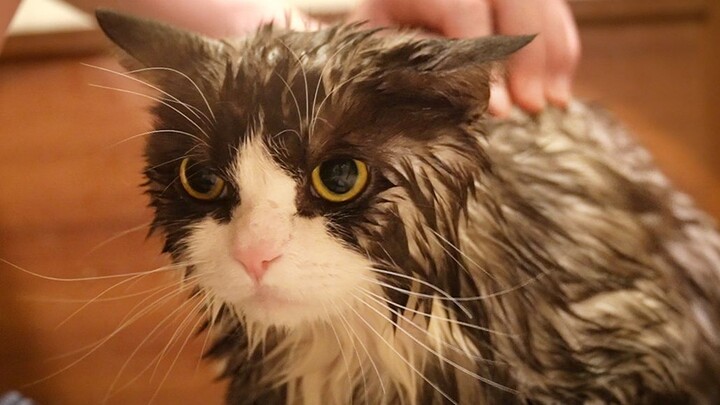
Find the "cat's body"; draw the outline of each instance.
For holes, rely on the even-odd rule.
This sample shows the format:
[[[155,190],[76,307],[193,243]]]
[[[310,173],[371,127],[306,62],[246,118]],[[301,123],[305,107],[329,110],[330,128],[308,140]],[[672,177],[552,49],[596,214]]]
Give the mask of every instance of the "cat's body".
[[[652,165],[648,156],[605,116],[577,102],[566,111],[550,109],[534,118],[521,114],[497,123],[484,117],[488,91],[488,64],[524,45],[528,38],[495,38],[463,41],[417,40],[402,36],[381,37],[349,25],[314,33],[297,33],[265,27],[249,39],[227,42],[209,40],[149,22],[103,12],[98,18],[108,35],[134,58],[131,67],[163,67],[155,79],[167,97],[156,109],[158,131],[148,140],[148,188],[157,214],[155,226],[166,235],[166,249],[177,262],[188,262],[188,272],[217,314],[208,325],[217,341],[208,354],[221,360],[229,383],[228,404],[325,404],[688,403],[717,403],[720,357],[720,239],[710,220],[672,187]]]

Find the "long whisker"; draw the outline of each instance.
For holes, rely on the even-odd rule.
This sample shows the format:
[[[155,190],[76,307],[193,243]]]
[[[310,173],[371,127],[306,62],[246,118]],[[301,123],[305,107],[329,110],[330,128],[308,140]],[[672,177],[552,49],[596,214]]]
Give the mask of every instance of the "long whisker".
[[[334,87],[323,99],[315,112],[315,117],[318,117],[326,101],[328,101],[332,95],[333,95],[338,91],[346,84],[350,82],[361,75],[365,72],[361,72],[358,73],[340,83]],[[310,128],[308,132],[310,134],[314,133],[315,126],[318,119],[314,119],[310,124]]]
[[[482,266],[475,261],[441,234],[431,228],[428,228],[429,230],[444,242],[457,252],[466,260],[479,269],[485,274],[492,279],[496,279],[493,275]],[[440,245],[446,253],[450,253],[441,245]]]
[[[89,277],[67,278],[61,278],[48,276],[28,270],[4,259],[0,258],[0,262],[10,266],[22,272],[41,279],[50,281],[61,282],[74,282],[95,281],[120,278],[134,277],[140,274],[146,275],[158,273],[171,270],[179,265],[164,266],[156,269],[143,272],[128,273]]]
[[[176,69],[167,67],[148,67],[134,70],[127,72],[131,74],[138,73],[145,71],[156,70],[163,70],[173,72],[183,77],[189,81],[195,88],[204,102],[214,122],[216,122],[216,118],[214,113],[205,95],[195,81],[190,77],[184,73]]]
[[[326,69],[330,66],[330,62],[342,51],[354,42],[348,42],[342,46],[337,49],[330,57],[326,59],[325,63],[318,77],[318,82],[317,82],[313,97],[312,105],[310,110],[311,114],[310,119],[312,124],[317,118],[317,116],[315,108],[317,104],[317,98],[319,93],[320,87],[322,84]]]
[[[195,372],[197,372],[204,357],[207,345],[210,339],[213,332],[213,328],[217,319],[216,311],[214,309],[215,305],[214,302],[214,298],[210,294],[210,292],[206,292],[206,300],[207,310],[208,316],[206,317],[206,321],[209,322],[205,331],[205,337],[202,344],[199,358],[195,368]]]
[[[369,329],[371,331],[378,336],[380,340],[384,343],[412,370],[421,378],[451,403],[454,405],[460,405],[459,402],[454,399],[448,394],[442,390],[439,386],[430,380],[408,360],[389,342],[366,320],[362,317],[360,313],[344,300],[341,299],[345,304]]]
[[[294,59],[295,58],[303,76],[305,91],[305,97],[306,117],[310,117],[309,106],[309,89],[307,76],[306,71],[303,64],[301,59],[294,50],[289,47],[286,43],[281,40],[278,41],[293,55]],[[301,119],[300,124],[303,123]]]
[[[508,393],[517,394],[517,391],[511,388],[486,378],[466,368],[454,361],[445,357],[441,353],[425,344],[410,333],[400,326],[400,324],[378,310],[361,298],[353,294],[354,298],[364,305],[395,326],[407,336],[423,348],[436,356],[442,361],[454,367],[458,370],[486,384]]]
[[[365,394],[364,398],[366,405],[367,405],[368,399],[367,379],[366,377],[362,359],[355,343],[356,337],[360,341],[362,340],[358,338],[356,333],[347,320],[341,313],[338,313],[342,325],[349,337],[357,358],[363,383],[363,386]]]
[[[114,143],[107,147],[111,149],[129,141],[149,135],[156,134],[175,134],[187,136],[200,143],[204,143],[205,141],[197,136],[191,133],[185,131],[170,129],[161,129],[157,130],[148,131],[131,136],[120,141]]]
[[[152,293],[162,288],[168,287],[164,285],[160,285],[149,289],[128,294],[103,298],[98,298],[94,300],[95,303],[119,301],[136,297]],[[80,303],[85,303],[89,300],[78,298],[57,298],[35,297],[20,297],[24,300],[36,302],[59,303],[75,304]]]
[[[432,319],[439,319],[443,320],[447,319],[448,322],[453,322],[453,320],[445,318],[433,316],[428,316],[431,315],[417,311],[411,310],[408,308],[401,307],[400,310],[388,309],[416,329],[424,334],[433,341],[469,359],[487,364],[508,364],[503,362],[487,359],[479,355],[471,354],[469,349],[465,351],[463,348],[456,346],[433,335],[426,329],[417,324],[411,319],[405,316],[401,312],[401,310],[405,310],[427,316]],[[392,302],[380,297],[380,299],[375,298],[368,294],[368,292],[363,292],[363,294],[373,301],[383,306],[385,301],[392,304]]]
[[[164,285],[156,291],[133,306],[123,318],[119,321],[119,325],[116,329],[117,333],[131,325],[143,316],[152,312],[154,308],[159,306],[183,292],[182,289],[178,290],[173,289],[179,286],[182,287],[191,287],[196,281],[197,276],[192,276],[183,280],[179,280],[168,285]],[[64,354],[52,357],[52,359],[59,359],[73,355],[93,348],[96,346],[104,344],[107,340],[103,338],[94,342]],[[157,299],[157,295],[173,288],[171,292],[164,294]],[[146,306],[145,303],[153,299],[156,300]],[[134,312],[139,308],[143,308],[136,313]]]
[[[507,337],[516,338],[518,335],[494,330],[477,325],[450,318],[439,316],[409,308],[394,302],[387,298],[360,287],[359,289],[365,294],[368,294],[389,304],[401,310],[417,314],[429,318],[452,323],[488,333]]]
[[[53,373],[44,377],[27,384],[23,385],[22,389],[23,388],[29,387],[40,383],[48,380],[60,374],[73,367],[91,355],[99,349],[105,343],[111,339],[123,330],[129,325],[133,323],[143,315],[138,314],[135,318],[130,320],[103,339],[96,345],[90,350],[82,356],[72,362],[68,365]]]
[[[358,342],[366,353],[369,360],[378,378],[379,383],[382,391],[384,395],[388,395],[385,387],[380,373],[378,368],[369,351],[365,344],[363,343],[363,339],[360,338],[350,323],[347,324],[353,334],[358,338]],[[341,313],[337,313],[341,318],[345,319]]]
[[[139,225],[125,230],[117,233],[111,237],[99,243],[89,250],[83,257],[87,257],[91,255],[98,250],[112,242],[125,236],[141,230],[147,229],[147,227],[151,225],[151,222],[146,222]]]
[[[352,387],[353,385],[353,379],[350,371],[349,362],[347,358],[340,338],[338,333],[334,326],[329,312],[325,304],[326,303],[321,303],[324,311],[328,320],[325,324],[330,327],[336,339],[346,370],[349,386]],[[352,396],[352,388],[350,388],[351,394]]]
[[[64,320],[56,326],[56,330],[60,328],[75,316],[94,302],[96,299],[101,297],[120,286],[129,282],[160,271],[161,269],[164,271],[168,269],[176,269],[186,267],[189,265],[194,265],[199,263],[177,263],[161,267],[151,271],[139,273],[135,276],[127,278],[109,287],[81,306]]]
[[[400,273],[382,269],[375,267],[370,268],[371,271],[383,274],[390,275],[397,277],[408,279],[428,287],[437,292],[449,300],[454,302],[468,317],[472,318],[472,313],[466,308],[460,304],[456,298],[451,296],[450,294],[438,287],[433,284],[418,278]],[[428,295],[431,297],[435,297],[435,295]]]
[[[170,100],[183,106],[189,110],[196,118],[200,119],[204,118],[206,122],[212,125],[212,121],[201,111],[197,108],[180,100],[176,97],[152,84],[132,76],[132,73],[137,73],[149,70],[171,70],[182,74],[182,73],[173,69],[169,69],[148,68],[131,71],[127,73],[120,72],[110,69],[94,65],[83,63],[81,65],[92,68],[123,77],[141,84],[161,93],[170,98]],[[204,95],[200,92],[201,97],[204,99],[209,109],[209,105],[205,99]],[[195,85],[198,92],[199,88]],[[185,77],[189,79],[186,75]]]
[[[202,316],[200,316],[191,328],[180,346],[167,371],[157,387],[153,396],[148,403],[152,403],[159,393],[175,365],[183,350],[186,346],[188,342],[193,335],[193,331],[196,330],[202,320]],[[176,332],[170,340],[170,344],[176,339],[176,335],[182,330],[187,328],[191,324],[187,321],[187,325],[184,326],[181,324]],[[190,321],[197,310],[202,305],[204,300],[200,300],[200,303],[193,308],[190,315],[185,319]],[[162,354],[157,363],[156,370],[162,360]],[[152,374],[155,375],[155,369]]]
[[[117,373],[115,378],[109,387],[103,402],[107,402],[112,396],[122,391],[131,385],[151,367],[155,361],[159,361],[162,354],[166,351],[167,347],[159,354],[155,356],[144,369],[139,372],[137,376],[113,393],[113,391],[125,370],[135,356],[140,350],[160,329],[164,325],[169,326],[171,319],[175,319],[175,316],[182,313],[192,301],[188,300],[180,305],[163,318],[145,337],[136,347],[123,364]],[[192,314],[192,309],[186,319]]]
[[[116,91],[122,93],[130,94],[134,95],[151,100],[166,106],[176,112],[188,121],[200,131],[206,138],[210,138],[206,131],[198,124],[184,113],[164,100],[138,92],[132,91],[130,90],[101,85],[95,84],[89,84],[89,86],[103,89]]]
[[[406,295],[414,296],[424,298],[435,299],[448,300],[452,302],[465,313],[468,317],[472,317],[472,314],[458,301],[460,301],[457,297],[453,297],[446,293],[442,294],[445,296],[440,297],[436,295],[417,292],[401,288],[378,280],[373,278],[368,277],[358,276],[360,278],[371,283],[402,293]],[[371,271],[377,270],[376,268]]]
[[[164,356],[168,351],[175,341],[178,339],[182,329],[184,329],[186,324],[190,322],[194,316],[197,316],[197,312],[204,304],[204,299],[199,299],[197,304],[191,309],[180,324],[167,343],[157,356],[158,359],[151,375],[150,380],[153,380],[157,372],[159,366]]]
[[[274,75],[280,79],[287,89],[294,102],[297,111],[298,119],[298,123],[301,127],[302,123],[302,115],[300,107],[297,99],[294,93],[294,92],[285,79],[276,72],[273,72]]]

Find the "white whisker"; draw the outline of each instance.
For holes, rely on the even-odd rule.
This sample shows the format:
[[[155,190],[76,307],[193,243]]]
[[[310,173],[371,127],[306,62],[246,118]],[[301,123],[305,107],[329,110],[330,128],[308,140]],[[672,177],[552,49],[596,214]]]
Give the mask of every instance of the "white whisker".
[[[209,139],[210,137],[207,133],[197,122],[193,120],[184,113],[178,109],[167,102],[160,99],[156,97],[150,96],[146,94],[125,89],[117,88],[114,87],[95,84],[89,84],[89,86],[103,89],[116,91],[122,93],[130,94],[134,95],[151,100],[166,106],[176,112],[184,118],[199,130],[205,137]]]
[[[449,322],[466,327],[501,336],[516,338],[516,334],[507,333],[494,330],[477,325],[453,319],[427,313],[409,308],[400,304],[396,303],[389,299],[363,288],[359,288],[364,294],[368,294],[389,304],[401,310],[406,311],[426,317],[430,319],[435,319],[441,321]]]
[[[353,294],[353,297],[383,318],[395,326],[407,336],[423,348],[437,357],[442,361],[454,367],[458,370],[484,383],[503,391],[517,395],[517,391],[513,389],[481,376],[478,374],[466,368],[454,361],[445,357],[441,353],[425,344],[403,328],[396,322],[359,297]]]
[[[369,329],[371,331],[397,355],[407,366],[445,398],[454,405],[460,405],[458,402],[446,393],[436,384],[430,380],[408,360],[400,354],[400,352],[389,342],[366,320],[348,303],[344,300],[342,300],[345,304]]]

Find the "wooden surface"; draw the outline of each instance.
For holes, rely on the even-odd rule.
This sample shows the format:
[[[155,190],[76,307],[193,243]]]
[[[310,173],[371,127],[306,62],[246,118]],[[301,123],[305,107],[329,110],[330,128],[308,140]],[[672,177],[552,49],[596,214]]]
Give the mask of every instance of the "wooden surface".
[[[153,238],[145,240],[145,227],[151,216],[139,191],[142,138],[117,143],[149,129],[149,117],[142,112],[147,100],[88,86],[92,83],[137,90],[138,86],[122,78],[85,66],[81,63],[117,68],[108,56],[74,57],[0,62],[0,129],[3,142],[0,148],[0,258],[34,272],[53,277],[74,278],[120,275],[150,270],[168,264],[159,256],[160,242]],[[220,404],[224,386],[213,382],[213,366],[199,361],[204,335],[185,341],[196,318],[186,318],[194,302],[185,300],[183,291],[158,307],[150,304],[176,289],[177,275],[170,271],[135,279],[124,277],[93,281],[56,282],[33,276],[0,262],[0,391],[20,388],[43,404],[99,404],[113,386],[111,404],[180,404]],[[631,127],[675,182],[693,195],[701,205],[720,218],[720,165],[717,158],[720,133],[716,111],[720,81],[709,65],[718,62],[717,46],[702,41],[710,37],[703,19],[681,18],[672,20],[654,19],[641,23],[586,24],[582,30],[585,55],[578,77],[578,95],[604,104]],[[111,336],[100,348],[65,371],[42,382],[22,388],[26,384],[48,377],[90,351],[82,347]],[[145,308],[156,310],[140,317],[132,326],[115,333],[126,317]],[[92,303],[59,327],[64,320],[102,291],[123,282],[101,298],[113,298]],[[157,368],[154,361],[170,341],[174,340]],[[181,346],[186,346],[171,366]]]

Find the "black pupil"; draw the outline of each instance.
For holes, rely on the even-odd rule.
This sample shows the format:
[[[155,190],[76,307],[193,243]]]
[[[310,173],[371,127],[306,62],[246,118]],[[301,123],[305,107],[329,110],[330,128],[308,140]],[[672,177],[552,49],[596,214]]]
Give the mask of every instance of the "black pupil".
[[[197,193],[206,194],[213,190],[219,179],[210,169],[202,167],[196,164],[194,169],[191,165],[188,165],[187,174],[188,183]]]
[[[354,160],[350,159],[334,159],[322,163],[319,170],[320,178],[327,189],[336,194],[344,194],[351,190],[357,181],[358,175],[358,168]]]

